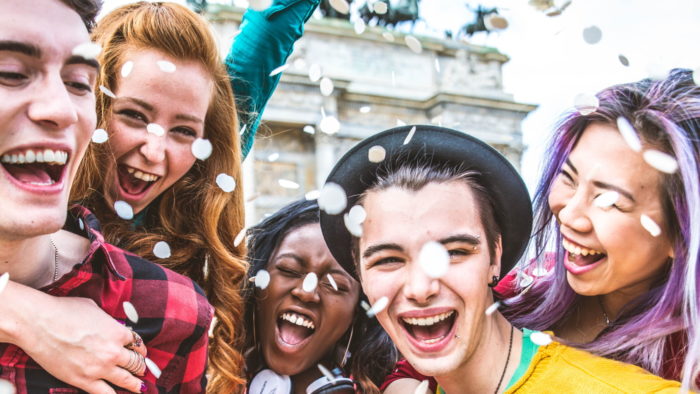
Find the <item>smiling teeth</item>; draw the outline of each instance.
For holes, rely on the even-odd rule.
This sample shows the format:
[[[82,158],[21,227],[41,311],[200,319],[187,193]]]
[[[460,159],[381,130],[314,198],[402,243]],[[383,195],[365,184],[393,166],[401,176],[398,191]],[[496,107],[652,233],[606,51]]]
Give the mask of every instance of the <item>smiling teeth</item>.
[[[444,320],[451,316],[455,311],[450,311],[438,315],[426,318],[401,318],[404,322],[411,325],[426,326],[432,325]]]
[[[4,154],[0,160],[2,163],[13,164],[45,163],[53,165],[65,165],[68,157],[68,152],[60,150],[43,149],[45,150],[27,150],[23,152],[10,154]]]
[[[604,254],[603,252],[591,249],[580,247],[571,243],[565,239],[563,239],[562,244],[565,250],[574,255],[580,255],[584,256],[591,255]]]
[[[142,172],[138,170],[136,170],[132,168],[127,168],[127,172],[137,179],[142,180],[148,182],[152,182],[158,179],[159,177],[155,175]]]
[[[304,316],[293,313],[285,313],[281,315],[281,319],[289,322],[293,324],[305,327],[315,331],[315,327],[314,323],[304,317]]]

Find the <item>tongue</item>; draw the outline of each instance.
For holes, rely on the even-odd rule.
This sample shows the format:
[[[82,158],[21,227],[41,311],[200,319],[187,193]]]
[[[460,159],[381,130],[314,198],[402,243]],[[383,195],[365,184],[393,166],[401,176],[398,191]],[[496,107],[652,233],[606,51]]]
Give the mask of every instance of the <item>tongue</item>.
[[[449,318],[442,321],[432,325],[428,326],[411,325],[413,336],[420,340],[429,340],[445,336],[449,332],[451,325],[453,319]]]
[[[295,325],[290,323],[286,321],[281,321],[279,325],[279,330],[282,341],[286,343],[291,345],[295,345],[301,342],[305,339],[310,336],[311,332],[310,330],[304,327]]]
[[[12,176],[21,182],[26,183],[36,183],[47,184],[52,183],[52,179],[46,171],[44,166],[35,164],[13,165],[5,164],[5,167]]]
[[[132,176],[125,171],[119,170],[119,177],[120,185],[128,194],[139,194],[143,192],[150,184],[150,183],[136,178]]]
[[[598,261],[605,256],[602,254],[587,255],[587,256],[578,255],[574,256],[568,253],[568,259],[575,264],[579,266],[585,266],[590,265]]]

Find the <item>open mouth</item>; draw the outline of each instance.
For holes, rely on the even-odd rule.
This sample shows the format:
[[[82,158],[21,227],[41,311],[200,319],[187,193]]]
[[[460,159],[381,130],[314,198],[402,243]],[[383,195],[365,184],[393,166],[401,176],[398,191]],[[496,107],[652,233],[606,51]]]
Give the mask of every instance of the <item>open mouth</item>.
[[[21,184],[35,186],[50,186],[60,182],[63,176],[68,158],[68,152],[63,150],[43,149],[24,149],[26,150],[8,152],[0,157],[0,162],[8,174],[15,180]]]
[[[572,263],[580,267],[588,266],[596,263],[606,257],[606,253],[599,251],[583,247],[565,239],[562,239],[562,245],[567,252],[567,260]]]
[[[135,196],[141,195],[148,191],[160,177],[156,175],[144,172],[126,165],[118,165],[118,180],[120,188],[128,195]]]
[[[456,315],[454,310],[432,316],[424,317],[402,317],[401,321],[408,334],[416,340],[425,344],[433,344],[438,342],[445,338],[452,330],[455,320]]]
[[[296,312],[287,311],[280,314],[277,319],[278,330],[281,341],[288,345],[298,345],[303,342],[313,334],[316,328],[314,323],[310,317]]]

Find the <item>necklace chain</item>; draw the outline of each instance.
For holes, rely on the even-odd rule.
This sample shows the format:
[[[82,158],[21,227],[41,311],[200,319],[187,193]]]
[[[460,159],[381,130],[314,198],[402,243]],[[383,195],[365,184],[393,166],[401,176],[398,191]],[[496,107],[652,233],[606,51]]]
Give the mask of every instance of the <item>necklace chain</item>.
[[[511,324],[511,327],[509,345],[506,361],[505,365],[500,378],[494,394],[497,394],[500,388],[504,378],[509,362],[511,354],[513,341],[514,328]]]
[[[58,277],[58,250],[51,236],[49,235],[50,242],[53,247],[54,251],[54,265],[53,282],[56,282]]]

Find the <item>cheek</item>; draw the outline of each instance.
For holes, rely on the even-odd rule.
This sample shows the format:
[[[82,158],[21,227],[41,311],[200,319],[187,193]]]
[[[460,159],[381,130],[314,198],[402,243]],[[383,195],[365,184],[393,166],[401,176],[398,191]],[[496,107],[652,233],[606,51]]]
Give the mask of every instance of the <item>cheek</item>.
[[[178,179],[186,174],[192,167],[197,159],[193,156],[190,143],[184,143],[169,141],[167,147],[170,166],[170,173],[178,178]],[[215,160],[210,157],[206,160]]]
[[[555,181],[552,186],[549,193],[548,198],[548,203],[550,208],[555,214],[559,212],[565,205],[568,194],[563,186],[559,181]]]

